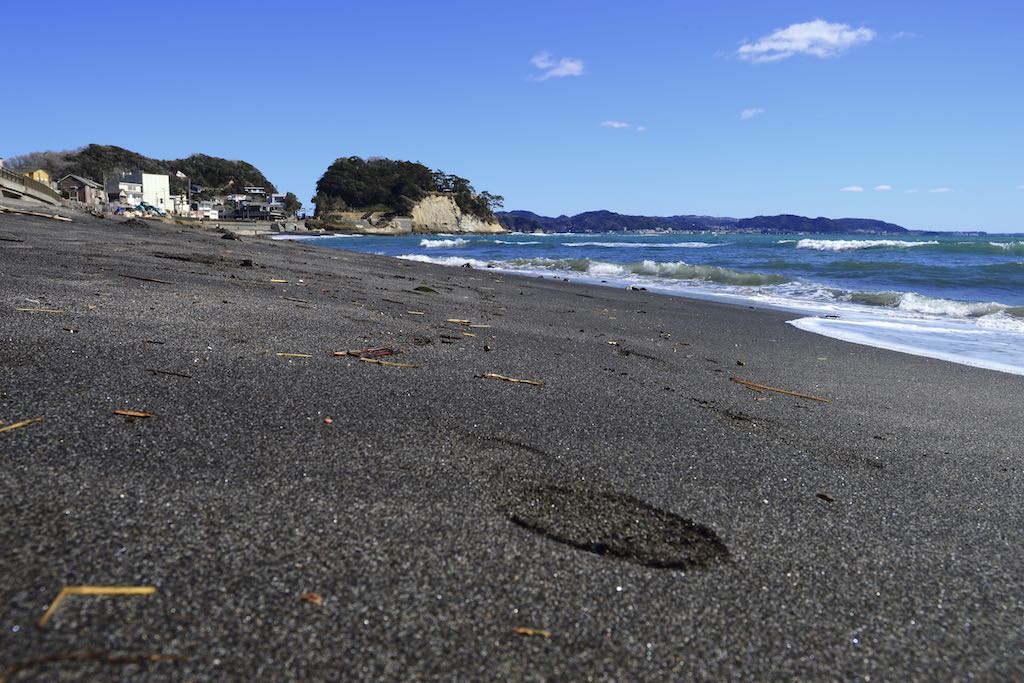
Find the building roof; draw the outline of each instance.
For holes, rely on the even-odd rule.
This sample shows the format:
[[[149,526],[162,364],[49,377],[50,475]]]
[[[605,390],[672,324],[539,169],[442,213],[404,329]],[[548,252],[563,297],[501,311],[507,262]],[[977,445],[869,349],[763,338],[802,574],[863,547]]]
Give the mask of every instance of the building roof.
[[[85,185],[93,187],[93,188],[102,189],[102,186],[97,182],[87,178],[73,174],[68,174],[61,178],[59,182],[62,182],[68,178],[74,179]]]

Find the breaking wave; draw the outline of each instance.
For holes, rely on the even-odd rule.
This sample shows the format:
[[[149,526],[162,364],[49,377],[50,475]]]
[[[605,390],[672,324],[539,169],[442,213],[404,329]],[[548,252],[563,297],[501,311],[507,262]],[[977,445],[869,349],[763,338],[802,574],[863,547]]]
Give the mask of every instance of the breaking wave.
[[[420,241],[420,246],[424,248],[450,248],[462,246],[470,243],[470,240],[459,238],[454,239],[443,239],[439,240],[435,239],[424,239]]]
[[[933,245],[938,245],[939,241],[874,240],[833,240],[811,239],[802,239],[797,242],[797,249],[810,249],[820,251],[844,251],[864,249],[893,248],[909,248]]]
[[[710,243],[706,242],[692,241],[693,242],[661,243],[623,242],[564,242],[561,246],[572,247],[597,247],[620,248],[706,248],[722,246],[726,243]]]

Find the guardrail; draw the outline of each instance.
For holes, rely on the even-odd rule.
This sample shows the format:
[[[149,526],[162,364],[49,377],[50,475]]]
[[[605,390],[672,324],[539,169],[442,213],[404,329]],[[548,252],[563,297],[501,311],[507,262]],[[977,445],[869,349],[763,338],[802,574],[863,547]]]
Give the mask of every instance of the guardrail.
[[[49,186],[30,177],[19,174],[6,168],[0,168],[0,177],[12,184],[19,184],[26,190],[43,198],[48,198],[59,204],[61,197],[60,193]]]

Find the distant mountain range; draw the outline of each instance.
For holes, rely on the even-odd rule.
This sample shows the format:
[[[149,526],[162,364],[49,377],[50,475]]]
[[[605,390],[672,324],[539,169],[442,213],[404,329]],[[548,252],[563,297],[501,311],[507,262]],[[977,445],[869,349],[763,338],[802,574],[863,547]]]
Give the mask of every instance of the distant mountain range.
[[[574,216],[545,217],[528,211],[508,211],[495,214],[502,226],[513,232],[613,232],[670,230],[675,231],[700,231],[711,230],[768,233],[906,233],[910,231],[898,225],[871,219],[847,218],[831,219],[822,217],[812,218],[793,215],[762,216],[740,219],[725,217],[686,215],[662,217],[625,215],[607,211],[596,211],[581,213]]]

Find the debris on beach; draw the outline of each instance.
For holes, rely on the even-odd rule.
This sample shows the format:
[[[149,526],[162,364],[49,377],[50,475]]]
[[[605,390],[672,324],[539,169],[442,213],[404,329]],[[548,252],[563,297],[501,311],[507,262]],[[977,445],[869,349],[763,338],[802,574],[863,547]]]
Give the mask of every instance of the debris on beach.
[[[102,664],[135,665],[164,661],[189,661],[189,657],[174,654],[156,653],[140,655],[117,655],[104,651],[96,652],[80,652],[62,653],[40,656],[20,662],[0,671],[0,683],[6,683],[15,674],[33,669],[49,664],[64,662],[94,662]]]
[[[43,417],[39,416],[22,420],[8,425],[3,425],[0,422],[0,433],[7,432],[26,427],[35,424],[43,422]]]
[[[156,417],[156,415],[148,412],[126,409],[115,409],[112,413],[131,418],[145,418]]]
[[[421,285],[414,288],[413,291],[425,293],[438,293],[437,290],[425,285]]]
[[[406,313],[410,315],[415,315],[420,316],[425,315],[425,312],[421,311],[407,310]]]
[[[375,358],[384,357],[401,353],[399,350],[389,347],[366,347],[368,348],[344,351],[335,351],[332,355],[336,357],[351,356],[362,358]]]
[[[471,324],[471,321],[467,319],[463,319],[449,318],[445,322],[453,324],[463,325],[467,326]]]
[[[279,279],[274,278],[270,279],[271,284],[272,283],[279,284],[284,284],[288,283],[288,280],[284,279]]]
[[[359,357],[358,359],[363,362],[375,364],[384,366],[402,368],[419,368],[419,365],[404,363],[386,361],[375,358],[367,357]]]
[[[157,279],[145,277],[136,276],[125,274],[118,273],[117,276],[125,278],[145,282],[149,282],[154,283],[172,285],[174,283]]]
[[[735,377],[731,377],[730,380],[735,383],[742,385],[756,392],[763,391],[769,391],[798,398],[826,403],[831,403],[831,400],[821,397],[792,391],[778,388],[766,385],[759,384]]]
[[[512,630],[515,634],[526,637],[540,637],[546,639],[550,638],[552,634],[549,630],[529,627],[514,627]]]
[[[298,358],[311,358],[313,354],[298,353],[282,352],[278,352],[275,354],[279,357]]]
[[[40,212],[18,209],[11,207],[0,207],[0,213],[6,212],[20,215],[24,215],[44,218],[66,222],[73,222],[72,219],[58,214],[52,214]]]
[[[313,592],[303,592],[300,596],[300,600],[305,603],[318,606],[322,604],[323,600],[322,596],[320,594]]]
[[[59,309],[37,308],[25,308],[19,307],[14,310],[18,312],[37,313],[48,313],[61,314],[65,312]]]
[[[829,494],[822,492],[816,493],[816,497],[826,502],[830,503],[835,502],[836,498]]]
[[[145,368],[146,371],[156,374],[179,377],[184,378],[192,378],[192,375],[165,370],[158,369],[154,368]]]
[[[70,595],[111,596],[136,595],[149,595],[155,593],[156,588],[152,586],[107,586],[82,585],[78,586],[64,586],[37,623],[37,628],[43,628],[66,597]]]
[[[296,298],[288,297],[283,297],[284,300],[306,304],[311,303],[307,300],[300,299]]]
[[[514,378],[495,373],[486,372],[476,377],[481,378],[494,379],[519,384],[525,384],[540,387],[544,387],[544,383],[540,381],[525,379]]]

